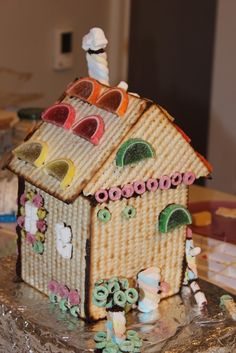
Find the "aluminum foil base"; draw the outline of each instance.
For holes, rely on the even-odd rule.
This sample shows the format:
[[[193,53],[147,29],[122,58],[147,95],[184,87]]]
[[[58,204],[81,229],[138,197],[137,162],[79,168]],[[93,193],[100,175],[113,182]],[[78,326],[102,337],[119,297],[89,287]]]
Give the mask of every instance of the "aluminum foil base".
[[[57,306],[50,304],[48,298],[23,282],[17,282],[15,278],[15,257],[10,257],[0,260],[0,353],[32,353],[93,352],[93,336],[96,331],[105,330],[105,319],[94,324],[87,324],[83,321],[72,317],[68,314],[61,313]],[[177,353],[203,352],[208,353],[236,353],[236,322],[232,321],[219,307],[219,300],[221,295],[225,294],[224,290],[204,281],[200,281],[201,288],[205,293],[209,303],[207,308],[201,312],[194,302],[194,298],[190,295],[187,289],[181,295],[176,295],[161,302],[158,310],[148,314],[142,314],[134,310],[127,315],[128,328],[137,330],[144,341],[143,352],[148,353],[160,352]]]

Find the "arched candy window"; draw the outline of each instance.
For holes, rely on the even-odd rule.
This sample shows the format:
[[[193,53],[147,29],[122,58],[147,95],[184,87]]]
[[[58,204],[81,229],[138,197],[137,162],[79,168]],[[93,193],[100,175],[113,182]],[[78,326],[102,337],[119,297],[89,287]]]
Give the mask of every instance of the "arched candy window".
[[[75,112],[74,108],[69,104],[64,103],[60,103],[52,106],[47,109],[42,115],[42,119],[46,122],[54,124],[58,126],[60,126],[66,129],[70,128],[74,122],[76,113]]]
[[[96,104],[99,107],[105,110],[107,110],[111,112],[120,116],[124,115],[127,109],[128,105],[128,95],[126,91],[120,88],[116,87],[115,88],[111,88],[107,90],[97,99]]]
[[[82,78],[73,83],[67,90],[66,93],[71,96],[77,97],[90,103],[93,104],[95,103],[99,95],[101,90],[101,86],[95,79],[91,78]]]
[[[48,147],[46,143],[41,141],[29,141],[31,142],[26,142],[18,147],[13,151],[13,154],[18,158],[24,161],[37,167],[40,167],[44,162],[47,156],[48,152]]]
[[[126,165],[133,164],[145,159],[152,158],[155,156],[155,152],[153,148],[150,143],[141,139],[135,138],[134,139],[130,139],[123,143],[119,149],[116,155],[116,165],[122,167]]]
[[[104,122],[101,116],[97,115],[92,115],[84,118],[74,125],[72,128],[73,133],[81,137],[82,138],[87,140],[94,145],[98,145],[101,138],[103,136],[105,127]]]
[[[192,223],[191,215],[189,211],[184,206],[177,204],[170,204],[160,213],[159,218],[158,225],[158,229],[161,233],[165,233],[169,232],[178,227]]]

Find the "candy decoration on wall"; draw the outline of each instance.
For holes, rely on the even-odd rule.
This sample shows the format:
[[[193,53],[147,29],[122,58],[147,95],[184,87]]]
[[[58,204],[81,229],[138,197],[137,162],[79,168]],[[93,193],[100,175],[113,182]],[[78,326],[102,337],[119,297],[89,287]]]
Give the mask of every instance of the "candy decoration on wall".
[[[121,88],[117,87],[115,87],[107,90],[97,99],[96,104],[99,107],[103,109],[111,112],[118,115],[119,116],[123,116],[125,113],[127,109],[129,100],[129,97],[126,91]]]
[[[70,227],[64,225],[66,224],[62,223],[56,223],[55,227],[56,239],[56,245],[58,253],[64,258],[66,259],[70,259],[72,258],[72,254],[73,246],[71,242],[72,242],[72,232]]]
[[[126,332],[126,325],[125,310],[127,306],[130,306],[137,302],[138,298],[138,291],[134,288],[129,288],[129,283],[127,279],[114,277],[109,280],[100,280],[95,283],[93,291],[93,304],[99,307],[104,307],[107,312],[107,332],[98,332],[94,338],[96,344],[96,348],[102,350],[108,349],[108,347],[114,348],[114,352],[119,350],[123,352],[139,352],[143,343],[135,331],[130,330]]]
[[[92,115],[86,117],[82,119],[74,125],[73,125],[72,129],[73,133],[88,141],[94,145],[98,145],[100,140],[104,133],[105,127],[104,121],[103,120],[101,116],[97,115]]]
[[[29,141],[31,142],[26,142],[21,145],[14,150],[13,153],[16,157],[36,167],[40,167],[44,162],[47,156],[48,152],[48,146],[46,142],[40,141]]]
[[[194,295],[194,297],[199,307],[202,307],[207,304],[207,301],[205,295],[201,290],[197,281],[198,279],[197,266],[196,261],[196,257],[199,253],[200,255],[201,249],[198,247],[194,247],[192,236],[192,232],[190,228],[188,226],[187,231],[185,250],[186,262],[187,263],[183,284],[185,286],[189,285]]]
[[[81,301],[80,296],[77,290],[73,290],[69,289],[66,285],[62,284],[55,280],[51,280],[48,284],[49,296],[51,302],[55,304],[58,304],[61,311],[64,312],[68,312],[73,316],[77,318],[80,312],[80,305]]]
[[[158,226],[158,230],[162,233],[166,233],[171,231],[177,227],[179,227],[183,225],[190,224],[192,223],[191,215],[189,211],[184,206],[177,204],[170,204],[160,213],[159,217]]]
[[[150,158],[154,158],[155,154],[155,152],[153,148],[150,143],[141,139],[135,138],[131,139],[130,139],[123,143],[117,152],[116,157],[116,165],[122,167],[126,165],[133,164],[134,164],[142,160]]]
[[[101,85],[94,79],[90,77],[86,78],[84,78],[77,80],[71,84],[68,88],[66,92],[69,96],[77,97],[90,103],[93,104],[95,103],[100,93],[101,89]]]
[[[43,198],[40,194],[33,190],[29,190],[29,191],[21,195],[20,200],[19,215],[17,219],[17,224],[21,229],[21,234],[25,239],[27,243],[31,244],[34,252],[38,254],[43,254],[44,250],[45,235],[47,228],[47,224],[46,220],[47,212],[44,206],[44,202]]]
[[[89,33],[84,36],[82,42],[82,47],[86,52],[86,56],[88,67],[89,76],[95,79],[104,84],[109,85],[109,74],[107,56],[105,49],[108,42],[106,38],[102,29],[96,27],[91,29],[90,29]]]
[[[76,113],[74,108],[72,105],[65,103],[60,103],[52,106],[47,109],[42,115],[42,119],[46,122],[51,123],[64,128],[66,129],[70,129],[70,128],[74,122]]]
[[[139,288],[140,293],[141,293],[139,298],[138,307],[139,311],[146,313],[154,310],[157,308],[160,301],[160,296],[159,292],[161,288],[161,282],[160,269],[156,267],[151,267],[147,269],[140,272],[139,273],[137,277],[137,281]]]

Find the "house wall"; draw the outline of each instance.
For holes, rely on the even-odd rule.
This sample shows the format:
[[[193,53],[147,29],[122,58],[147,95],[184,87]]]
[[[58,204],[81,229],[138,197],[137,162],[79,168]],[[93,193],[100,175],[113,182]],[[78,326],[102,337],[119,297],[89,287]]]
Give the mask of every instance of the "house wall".
[[[80,197],[72,204],[67,204],[54,198],[41,190],[34,187],[30,184],[26,182],[25,191],[32,190],[37,190],[44,199],[44,206],[48,212],[46,219],[47,223],[46,239],[44,245],[45,249],[42,255],[37,254],[33,251],[32,246],[26,242],[22,237],[22,279],[33,287],[46,294],[49,294],[47,287],[49,281],[53,279],[58,281],[59,283],[67,285],[71,289],[77,289],[81,297],[81,302],[84,303],[85,299],[85,294],[86,242],[90,234],[90,204],[85,198]],[[56,241],[55,226],[57,222],[64,222],[67,226],[71,226],[72,232],[72,240],[73,250],[71,259],[64,259],[58,252],[56,246]],[[81,316],[84,316],[84,308],[81,304]]]
[[[97,280],[114,276],[126,277],[130,279],[134,279],[140,270],[152,266],[158,266],[161,270],[162,279],[170,284],[170,290],[169,295],[179,292],[181,282],[183,265],[184,248],[186,233],[186,226],[177,228],[171,232],[164,234],[158,232],[156,226],[160,212],[170,203],[175,203],[187,206],[188,189],[185,185],[181,185],[176,189],[171,189],[164,191],[159,190],[153,193],[147,192],[140,197],[125,199],[96,206],[92,211],[91,252],[90,259],[90,286],[92,286]],[[122,211],[126,205],[133,205],[136,209],[137,213],[135,218],[129,219],[122,218]],[[106,223],[100,222],[97,218],[98,211],[104,207],[108,208],[111,213],[111,220]],[[90,315],[96,319],[105,316],[104,310],[96,307],[92,304],[90,299]]]

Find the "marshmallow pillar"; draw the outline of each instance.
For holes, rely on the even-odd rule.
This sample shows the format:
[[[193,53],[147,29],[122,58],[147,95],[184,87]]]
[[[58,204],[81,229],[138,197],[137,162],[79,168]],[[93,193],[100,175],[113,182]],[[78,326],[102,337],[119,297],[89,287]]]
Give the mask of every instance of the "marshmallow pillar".
[[[141,272],[138,275],[137,281],[139,286],[140,296],[141,297],[138,303],[138,309],[142,312],[146,313],[154,310],[157,309],[158,305],[160,301],[160,296],[158,293],[160,289],[160,272],[159,268],[155,267],[151,267]]]
[[[83,38],[82,44],[82,48],[86,51],[86,56],[89,76],[95,79],[104,84],[109,85],[109,73],[108,66],[107,55],[104,49],[106,48],[108,42],[106,38],[102,29],[98,28],[92,28]]]
[[[125,312],[123,311],[108,311],[107,314],[107,339],[112,339],[113,342],[119,344],[125,340],[126,338],[126,323]]]

